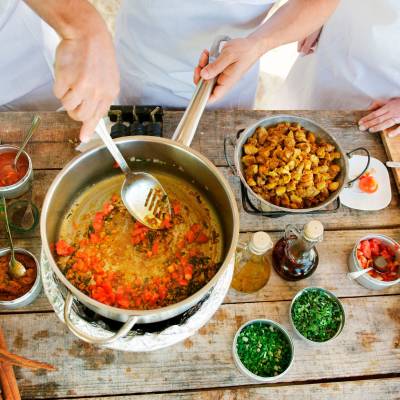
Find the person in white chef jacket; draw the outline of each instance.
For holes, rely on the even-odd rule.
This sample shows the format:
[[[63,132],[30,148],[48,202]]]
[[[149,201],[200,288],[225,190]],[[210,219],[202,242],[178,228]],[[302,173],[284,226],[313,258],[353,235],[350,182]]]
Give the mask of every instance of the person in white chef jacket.
[[[334,10],[339,1],[333,0],[290,0],[265,22],[265,19],[275,0],[138,0],[132,1],[126,0],[122,2],[116,24],[116,48],[121,77],[120,104],[155,104],[172,107],[186,107],[194,91],[193,70],[196,65],[194,80],[195,84],[202,76],[205,80],[219,75],[211,100],[215,108],[251,108],[254,102],[258,78],[258,59],[266,52],[285,43],[304,37],[303,32],[312,32],[325,21]],[[210,47],[216,37],[222,35],[227,35],[232,38],[224,47],[220,56],[215,63],[208,65],[208,53],[201,51]]]
[[[95,9],[85,0],[72,0],[68,2],[57,0],[0,0],[0,47],[2,54],[0,62],[0,111],[11,110],[55,110],[62,104],[72,118],[82,122],[81,139],[85,140],[91,135],[100,117],[105,114],[118,93],[119,87],[119,75],[116,63],[112,39],[102,19]]]
[[[360,130],[365,131],[376,132],[387,129],[390,137],[400,134],[400,95],[400,0],[346,0],[341,2],[332,16],[324,26],[300,42],[298,48],[302,54],[294,64],[283,86],[272,103],[275,109],[369,109],[371,112],[359,121]]]

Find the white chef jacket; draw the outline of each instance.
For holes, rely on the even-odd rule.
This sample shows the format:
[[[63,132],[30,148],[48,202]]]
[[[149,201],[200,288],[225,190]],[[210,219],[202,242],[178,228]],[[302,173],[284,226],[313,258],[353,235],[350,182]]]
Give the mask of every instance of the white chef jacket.
[[[54,60],[56,47],[60,41],[55,31],[38,16],[21,0],[0,0],[1,4],[0,11],[0,47],[2,54],[0,65],[0,110],[49,110],[56,109],[61,105],[52,92],[53,81],[51,70]]]
[[[121,77],[120,104],[156,104],[172,107],[186,107],[194,91],[193,72],[203,49],[209,48],[218,35],[227,35],[233,38],[245,37],[255,30],[264,20],[275,0],[126,0],[122,4],[116,23],[116,48]],[[258,78],[258,62],[221,101],[215,103],[214,107],[251,108],[254,102]]]
[[[383,98],[400,97],[400,0],[343,0],[323,28],[316,50],[313,54],[299,57],[292,68],[281,90],[277,92],[276,98],[272,102],[272,109],[366,109],[373,100]]]

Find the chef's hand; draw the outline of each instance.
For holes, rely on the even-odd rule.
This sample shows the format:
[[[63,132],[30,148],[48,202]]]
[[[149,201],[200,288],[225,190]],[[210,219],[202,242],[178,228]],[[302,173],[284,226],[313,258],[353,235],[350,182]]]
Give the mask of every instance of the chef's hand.
[[[314,52],[318,42],[322,30],[322,26],[321,28],[311,34],[304,39],[298,42],[297,51],[305,56]]]
[[[54,93],[60,100],[70,116],[74,119],[83,122],[80,134],[81,141],[87,141],[92,134],[99,120],[107,111],[114,98],[118,95],[119,87],[119,75],[111,36],[101,16],[87,0],[71,0],[67,1],[53,0],[24,0],[28,5],[60,35],[61,41],[56,52]]]
[[[400,97],[387,100],[376,100],[370,105],[369,110],[373,111],[359,120],[358,124],[361,131],[369,130],[371,132],[387,131],[389,137],[394,137],[400,134],[400,125]]]
[[[214,102],[224,97],[229,90],[234,86],[258,59],[261,55],[257,46],[257,42],[249,38],[242,39],[234,39],[227,42],[222,49],[219,57],[212,63],[208,64],[209,58],[209,54],[208,50],[204,50],[200,57],[198,65],[195,69],[194,74],[194,82],[196,85],[201,78],[208,80],[218,76],[215,86],[209,100],[210,102]]]
[[[56,51],[54,93],[61,102],[71,118],[83,122],[80,133],[80,139],[84,142],[90,139],[100,118],[108,112],[109,107],[118,94],[119,90],[119,74],[115,58],[114,50],[111,38],[108,33],[93,34],[89,37],[75,37],[62,40]]]

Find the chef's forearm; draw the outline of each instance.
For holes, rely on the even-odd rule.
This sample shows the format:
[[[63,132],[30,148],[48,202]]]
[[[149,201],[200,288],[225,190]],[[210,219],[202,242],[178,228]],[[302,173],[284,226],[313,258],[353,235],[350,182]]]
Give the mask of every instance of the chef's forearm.
[[[78,37],[93,35],[97,35],[106,31],[108,31],[102,18],[93,6],[86,0],[25,0],[26,4],[54,29],[63,39],[74,39]]]
[[[254,39],[260,56],[268,51],[281,45],[303,39],[310,34],[320,28],[334,11],[340,0],[289,0],[286,4],[279,8],[262,26],[248,37]]]

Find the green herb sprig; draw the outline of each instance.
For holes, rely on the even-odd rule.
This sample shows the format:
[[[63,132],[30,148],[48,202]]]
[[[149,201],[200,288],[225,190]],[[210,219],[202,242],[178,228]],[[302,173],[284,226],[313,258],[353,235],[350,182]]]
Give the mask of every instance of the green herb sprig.
[[[336,335],[342,322],[342,314],[341,309],[336,300],[331,297],[326,293],[319,289],[308,289],[303,292],[295,301],[293,305],[291,314],[294,325],[301,335],[314,342],[323,342],[328,340]]]
[[[260,322],[256,322],[245,327],[240,333],[237,340],[237,352],[241,361],[246,368],[254,374],[263,377],[270,377],[278,375],[285,371],[288,367],[292,357],[290,345],[285,335],[279,330],[273,326]]]

